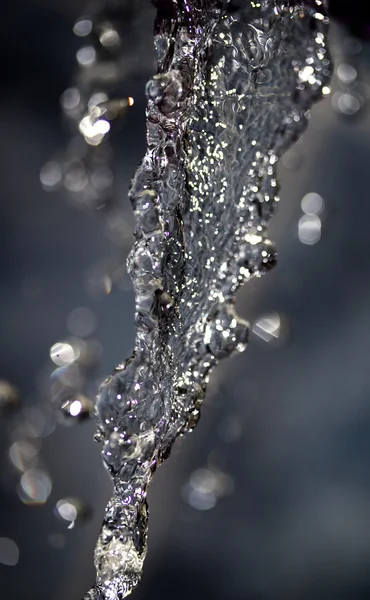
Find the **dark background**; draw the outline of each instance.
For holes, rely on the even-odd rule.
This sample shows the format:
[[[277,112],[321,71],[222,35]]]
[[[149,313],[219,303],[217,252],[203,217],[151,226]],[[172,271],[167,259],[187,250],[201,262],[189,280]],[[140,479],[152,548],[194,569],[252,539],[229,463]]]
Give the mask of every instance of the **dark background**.
[[[271,274],[247,285],[238,298],[239,313],[253,322],[272,311],[281,317],[281,332],[276,342],[266,342],[255,333],[246,353],[221,364],[215,371],[200,425],[193,434],[179,441],[169,462],[158,472],[149,495],[151,512],[148,555],[142,584],[134,594],[136,599],[292,600],[369,599],[370,595],[370,221],[369,186],[370,116],[367,105],[370,76],[367,13],[333,2],[337,22],[330,37],[335,64],[348,63],[356,67],[364,106],[352,116],[335,111],[335,94],[314,107],[308,131],[280,165],[281,204],[270,230],[279,250],[279,264]],[[68,336],[67,317],[75,307],[87,307],[95,314],[97,326],[89,338],[102,353],[81,387],[88,396],[120,360],[130,355],[134,337],[132,293],[123,271],[108,294],[101,292],[100,277],[106,265],[123,265],[132,240],[127,232],[118,246],[108,231],[106,211],[82,208],[61,189],[51,194],[41,188],[39,173],[43,165],[69,145],[70,131],[61,118],[59,96],[74,78],[75,55],[82,41],[71,33],[75,19],[86,10],[83,2],[15,0],[2,9],[0,45],[0,164],[1,176],[0,263],[0,378],[19,388],[21,402],[15,411],[1,415],[0,537],[14,540],[20,552],[16,566],[2,564],[3,551],[0,539],[0,599],[16,600],[79,600],[93,582],[93,549],[111,487],[93,439],[93,421],[69,427],[54,425],[45,383],[52,368],[49,347]],[[143,43],[148,54],[140,69],[126,80],[127,94],[136,98],[132,111],[112,140],[116,180],[115,201],[131,230],[132,217],[127,195],[129,180],[145,150],[145,82],[153,68],[150,27]],[[48,474],[53,486],[46,502],[25,503],[19,491],[20,472],[9,459],[9,448],[26,422],[37,423],[33,441],[39,451],[38,468]],[[320,241],[313,245],[302,244],[298,236],[298,222],[302,215],[300,199],[309,192],[318,192],[325,200]],[[64,497],[78,498],[90,513],[70,530],[55,514],[55,504]],[[191,492],[195,479],[215,472],[222,492],[212,508],[212,493],[199,510],[199,496]],[[353,34],[361,38],[362,51],[353,55]],[[340,83],[334,77],[333,90],[340,90]],[[148,7],[148,25],[154,10]]]

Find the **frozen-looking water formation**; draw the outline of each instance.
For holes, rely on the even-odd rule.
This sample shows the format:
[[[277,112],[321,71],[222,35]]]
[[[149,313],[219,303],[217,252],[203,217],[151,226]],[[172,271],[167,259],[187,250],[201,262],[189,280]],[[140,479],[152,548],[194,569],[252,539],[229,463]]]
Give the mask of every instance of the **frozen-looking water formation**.
[[[95,554],[97,581],[84,600],[114,600],[126,597],[139,582],[146,552],[148,512],[146,500],[148,486],[158,465],[168,456],[177,436],[193,429],[197,423],[210,372],[219,359],[246,348],[249,326],[233,312],[236,289],[254,276],[260,276],[274,265],[276,258],[273,243],[268,239],[267,226],[278,199],[276,172],[278,158],[306,127],[311,103],[328,90],[324,88],[330,76],[330,63],[325,45],[328,22],[324,0],[156,0],[155,41],[159,72],[147,84],[147,152],[135,175],[129,195],[136,215],[135,242],[127,263],[136,295],[136,338],[134,354],[103,383],[97,402],[98,440],[101,444],[104,461],[114,481],[114,494],[107,507]]]

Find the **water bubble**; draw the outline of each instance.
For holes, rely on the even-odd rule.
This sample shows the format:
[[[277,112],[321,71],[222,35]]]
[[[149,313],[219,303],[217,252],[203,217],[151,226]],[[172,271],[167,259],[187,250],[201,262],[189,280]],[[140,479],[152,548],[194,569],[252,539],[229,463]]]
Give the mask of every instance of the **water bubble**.
[[[148,83],[146,87],[146,93],[149,100],[153,100],[164,114],[170,114],[177,108],[181,99],[183,91],[183,86],[180,72],[176,70],[172,70],[167,73],[155,75]]]
[[[298,234],[299,240],[303,243],[308,245],[312,245],[316,243],[320,240],[321,236],[321,219],[316,215],[308,214],[301,217],[298,224]]]
[[[16,566],[19,560],[19,549],[16,543],[12,539],[4,537],[0,537],[0,563],[7,566]]]
[[[33,505],[40,504],[44,504],[47,500],[51,492],[52,487],[52,483],[50,478],[46,472],[39,468],[27,470],[22,476],[20,481],[20,485],[18,489],[18,493],[23,503]]]

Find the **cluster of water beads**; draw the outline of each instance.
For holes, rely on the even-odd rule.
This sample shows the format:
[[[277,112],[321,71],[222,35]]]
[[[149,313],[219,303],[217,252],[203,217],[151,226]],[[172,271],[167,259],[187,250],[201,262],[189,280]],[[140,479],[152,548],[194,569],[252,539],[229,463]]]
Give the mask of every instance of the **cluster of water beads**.
[[[147,152],[132,184],[130,196],[137,221],[134,246],[127,263],[135,288],[137,333],[134,354],[103,383],[96,405],[98,428],[96,438],[102,445],[103,458],[114,482],[114,495],[109,503],[95,553],[97,581],[84,600],[120,599],[129,594],[139,581],[145,556],[148,517],[146,499],[147,489],[156,467],[167,457],[177,436],[193,429],[198,421],[210,371],[219,359],[244,349],[248,340],[248,324],[237,317],[233,307],[236,290],[252,276],[260,276],[273,266],[277,258],[266,229],[277,200],[276,166],[278,158],[306,127],[311,103],[325,93],[331,69],[325,43],[328,20],[322,0],[288,3],[271,0],[238,2],[185,0],[178,2],[169,0],[158,3],[155,42],[159,73],[148,82]]]

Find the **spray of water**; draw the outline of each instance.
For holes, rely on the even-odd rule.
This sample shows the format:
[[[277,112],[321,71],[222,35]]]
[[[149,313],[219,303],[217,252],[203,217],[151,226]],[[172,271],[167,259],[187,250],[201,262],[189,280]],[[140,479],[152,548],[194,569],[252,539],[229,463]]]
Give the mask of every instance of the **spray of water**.
[[[135,242],[127,262],[136,296],[136,341],[133,355],[104,382],[97,400],[98,440],[102,446],[103,460],[114,482],[114,494],[109,502],[95,553],[96,583],[84,600],[118,600],[128,595],[139,582],[145,557],[148,515],[146,499],[148,486],[157,467],[167,458],[177,437],[193,429],[197,423],[211,368],[222,358],[245,349],[248,339],[248,324],[234,313],[234,299],[238,288],[255,275],[259,277],[273,266],[277,256],[266,229],[279,197],[276,172],[278,158],[305,129],[313,101],[324,95],[330,75],[330,63],[325,45],[328,22],[324,0],[156,0],[155,43],[159,72],[147,83],[147,152],[133,179],[130,196],[136,218]]]

